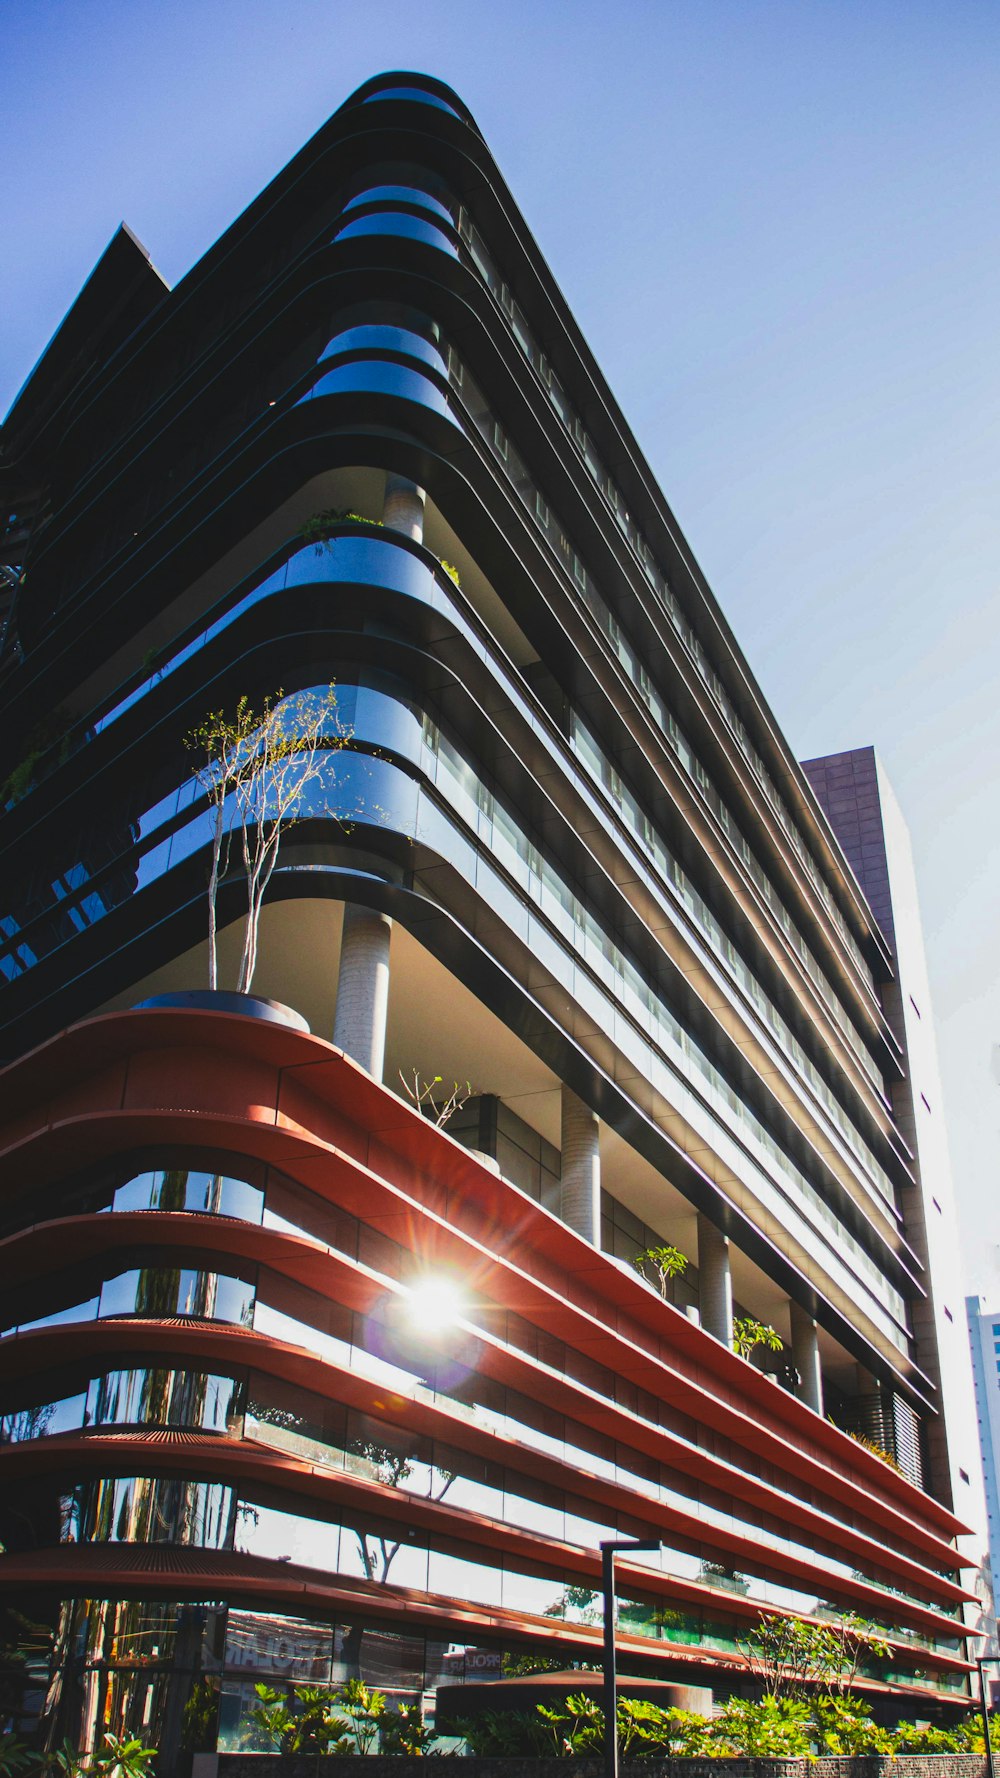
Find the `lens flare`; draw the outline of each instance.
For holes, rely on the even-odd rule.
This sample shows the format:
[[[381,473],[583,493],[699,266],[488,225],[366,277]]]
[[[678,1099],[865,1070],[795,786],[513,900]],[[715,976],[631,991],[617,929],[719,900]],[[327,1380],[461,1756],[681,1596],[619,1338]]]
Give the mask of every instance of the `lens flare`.
[[[404,1316],[414,1332],[427,1337],[442,1333],[456,1324],[463,1312],[463,1300],[461,1292],[452,1281],[442,1278],[427,1278],[410,1287],[405,1303]]]

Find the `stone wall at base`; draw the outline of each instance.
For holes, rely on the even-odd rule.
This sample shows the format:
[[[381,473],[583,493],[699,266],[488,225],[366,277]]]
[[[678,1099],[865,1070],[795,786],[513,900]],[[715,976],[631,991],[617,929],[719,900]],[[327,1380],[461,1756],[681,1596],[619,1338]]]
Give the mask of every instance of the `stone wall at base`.
[[[892,1758],[878,1756],[769,1759],[739,1758],[646,1758],[620,1760],[620,1778],[987,1778],[986,1757],[970,1754],[903,1755]],[[599,1757],[568,1759],[542,1758],[419,1757],[372,1755],[364,1759],[364,1778],[603,1778],[603,1760]],[[343,1771],[346,1761],[325,1756],[232,1753],[200,1756],[191,1778],[327,1778]]]

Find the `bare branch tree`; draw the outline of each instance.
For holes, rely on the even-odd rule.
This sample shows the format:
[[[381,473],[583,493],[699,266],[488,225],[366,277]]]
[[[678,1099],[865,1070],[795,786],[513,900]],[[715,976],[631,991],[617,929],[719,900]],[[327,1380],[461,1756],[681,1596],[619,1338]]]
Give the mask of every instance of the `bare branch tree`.
[[[863,1661],[872,1658],[885,1658],[890,1648],[879,1626],[852,1613],[825,1623],[776,1614],[763,1614],[754,1629],[737,1645],[751,1673],[761,1682],[765,1695],[776,1697],[801,1696],[816,1687],[825,1696],[849,1694]]]
[[[410,1078],[400,1068],[399,1075],[404,1090],[423,1115],[431,1117],[438,1127],[443,1127],[456,1112],[462,1109],[473,1095],[471,1082],[460,1083],[456,1081],[447,1096],[437,1096],[436,1089],[443,1086],[442,1076],[435,1076],[430,1082],[416,1069],[412,1069]]]
[[[248,992],[256,969],[260,915],[285,832],[305,815],[301,802],[308,786],[326,775],[329,755],[349,746],[353,732],[339,720],[335,685],[320,690],[300,692],[286,699],[280,689],[267,697],[256,712],[245,695],[239,699],[233,716],[221,710],[212,711],[185,738],[185,745],[201,756],[192,771],[214,812],[208,886],[209,916],[209,987],[218,986],[217,941],[217,905],[219,885],[229,872],[234,835],[238,835],[247,897],[247,918],[237,986],[238,992]]]

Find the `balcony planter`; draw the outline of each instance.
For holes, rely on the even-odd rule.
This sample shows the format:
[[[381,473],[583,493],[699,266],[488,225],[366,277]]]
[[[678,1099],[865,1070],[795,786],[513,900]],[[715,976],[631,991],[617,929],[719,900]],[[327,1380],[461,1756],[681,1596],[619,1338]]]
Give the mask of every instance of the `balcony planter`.
[[[308,1034],[310,1030],[308,1023],[299,1013],[285,1005],[267,997],[227,990],[200,989],[171,992],[152,996],[137,1004],[133,1010],[178,1009],[201,1010],[241,1015],[281,1024],[300,1032]]]

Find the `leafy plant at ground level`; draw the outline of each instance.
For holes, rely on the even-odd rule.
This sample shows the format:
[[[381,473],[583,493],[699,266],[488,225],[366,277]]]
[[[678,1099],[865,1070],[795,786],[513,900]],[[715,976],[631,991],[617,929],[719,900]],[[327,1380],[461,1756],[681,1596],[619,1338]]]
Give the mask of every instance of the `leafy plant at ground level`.
[[[551,1731],[536,1713],[512,1711],[487,1711],[475,1716],[454,1721],[454,1732],[465,1740],[469,1752],[478,1757],[516,1758],[540,1755],[552,1752]]]
[[[16,1775],[37,1770],[37,1757],[14,1733],[0,1732],[0,1775],[4,1778],[16,1778]]]
[[[81,1768],[91,1778],[147,1778],[157,1757],[156,1749],[146,1747],[138,1738],[123,1739],[110,1732],[106,1732],[101,1746]]]
[[[985,1755],[985,1743],[981,1716],[978,1711],[967,1719],[955,1730],[963,1737],[961,1751],[967,1751],[981,1756]],[[1000,1749],[1000,1712],[992,1711],[989,1715],[989,1734],[991,1747],[996,1751]]]
[[[85,1767],[85,1758],[79,1754],[71,1741],[67,1738],[63,1742],[61,1747],[39,1757],[39,1763],[35,1770],[46,1778],[52,1778],[53,1774],[60,1778],[79,1778]],[[4,1769],[0,1763],[0,1773]]]
[[[661,1294],[666,1300],[668,1283],[671,1278],[683,1275],[689,1262],[687,1256],[674,1246],[667,1244],[647,1247],[634,1256],[632,1262],[635,1269],[649,1282],[655,1281]],[[654,1277],[649,1277],[646,1267]]]
[[[387,1701],[384,1693],[370,1688],[361,1679],[351,1678],[341,1687],[338,1696],[338,1701],[348,1720],[349,1731],[354,1737],[357,1754],[366,1755],[373,1751],[379,1734],[379,1728],[387,1710]]]
[[[217,1676],[209,1675],[196,1679],[182,1713],[182,1744],[185,1750],[191,1752],[214,1751],[219,1703],[219,1682]]]
[[[316,1754],[347,1753],[353,1750],[349,1736],[349,1725],[345,1718],[335,1713],[334,1707],[338,1700],[337,1693],[328,1687],[296,1686],[293,1694],[298,1707],[293,1746],[289,1751]]]
[[[246,1749],[256,1752],[287,1751],[286,1742],[294,1733],[295,1722],[286,1694],[259,1681],[253,1688],[259,1702],[247,1712],[248,1728],[244,1729],[243,1738]]]
[[[30,1749],[12,1734],[0,1733],[0,1778],[19,1778],[22,1773],[28,1778],[112,1778],[151,1778],[158,1750],[146,1746],[137,1737],[125,1738],[106,1730],[100,1747],[90,1754],[80,1754],[68,1739],[59,1748],[46,1753]]]
[[[282,1754],[346,1754],[354,1751],[354,1744],[350,1737],[350,1725],[346,1719],[334,1713],[339,1694],[333,1688],[302,1685],[293,1687],[290,1695],[260,1681],[254,1689],[260,1703],[247,1713],[253,1728],[248,1739],[248,1750],[258,1752],[278,1752]]]
[[[730,1753],[759,1758],[787,1758],[810,1756],[813,1740],[810,1708],[803,1700],[768,1695],[757,1702],[732,1697],[711,1724],[711,1736],[716,1754]]]
[[[814,1698],[811,1705],[815,1739],[818,1751],[825,1754],[852,1757],[871,1755],[891,1755],[893,1748],[891,1732],[872,1721],[869,1705],[860,1699],[826,1694]]]
[[[736,1354],[748,1360],[758,1347],[776,1351],[784,1350],[784,1342],[773,1327],[750,1316],[737,1317],[733,1323],[732,1347]]]
[[[930,1754],[955,1753],[969,1751],[968,1738],[963,1728],[949,1729],[936,1725],[899,1724],[890,1734],[893,1753]],[[980,1729],[980,1742],[982,1745],[982,1734]]]
[[[667,1709],[647,1700],[619,1696],[617,1700],[617,1733],[622,1754],[694,1757],[714,1753],[713,1723],[696,1713],[674,1708]],[[547,1750],[568,1757],[597,1750],[603,1745],[605,1714],[602,1705],[588,1694],[578,1693],[568,1695],[563,1704],[537,1704],[537,1714],[547,1726],[552,1739]]]
[[[633,1756],[651,1753],[691,1756],[704,1753],[708,1744],[709,1725],[706,1719],[694,1713],[676,1709],[665,1709],[648,1700],[617,1697],[617,1730],[620,1750]]]
[[[556,1754],[568,1757],[591,1751],[601,1746],[604,1732],[604,1711],[594,1699],[583,1693],[574,1693],[567,1696],[562,1706],[549,1706],[540,1703],[536,1707],[538,1714],[550,1728]]]
[[[392,1755],[424,1756],[436,1738],[434,1732],[425,1724],[419,1705],[400,1703],[395,1712],[388,1712],[382,1724],[380,1738],[380,1752]]]
[[[677,1708],[664,1711],[664,1750],[682,1757],[696,1757],[710,1755],[712,1751],[712,1723],[698,1713]]]

